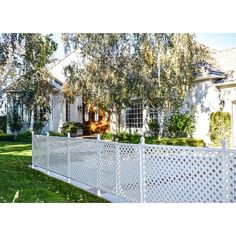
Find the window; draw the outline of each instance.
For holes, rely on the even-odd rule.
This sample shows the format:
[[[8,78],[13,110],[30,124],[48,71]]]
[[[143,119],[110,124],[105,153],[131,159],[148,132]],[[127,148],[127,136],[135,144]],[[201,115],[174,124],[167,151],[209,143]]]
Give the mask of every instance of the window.
[[[66,103],[66,122],[69,122],[70,120],[70,112],[71,114],[70,108],[70,104],[67,100]]]
[[[143,108],[141,100],[135,99],[137,100],[133,100],[131,105],[130,107],[126,109],[126,127],[129,128],[142,128],[143,126]]]

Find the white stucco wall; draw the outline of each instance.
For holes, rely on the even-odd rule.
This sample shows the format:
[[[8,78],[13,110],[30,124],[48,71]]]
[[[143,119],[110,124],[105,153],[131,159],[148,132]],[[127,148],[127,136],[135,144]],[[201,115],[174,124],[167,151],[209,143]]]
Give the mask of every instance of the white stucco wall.
[[[195,82],[194,86],[191,92],[191,96],[189,97],[188,98],[189,103],[194,106],[196,113],[195,112],[196,124],[196,129],[193,136],[196,138],[200,139],[204,139],[204,140],[208,145],[210,142],[209,132],[210,126],[210,116],[212,112],[214,112],[219,111],[219,107],[220,99],[219,91],[215,86],[211,80],[204,80],[206,81],[201,81]]]
[[[80,63],[82,59],[81,58],[78,51],[75,51],[68,55],[49,69],[53,76],[62,82],[65,82],[66,80],[66,78],[64,74],[64,68],[67,66],[72,64],[73,62]]]
[[[52,108],[52,112],[49,116],[49,120],[45,126],[43,130],[43,132],[51,131],[55,131],[57,132],[61,130],[61,128],[66,121],[66,102],[64,97],[63,96],[62,91],[59,91],[59,92],[53,95],[51,95],[51,99],[54,102],[50,101],[50,103]],[[77,50],[76,52],[73,52],[57,63],[50,69],[51,74],[57,79],[63,83],[65,82],[67,78],[65,77],[64,72],[64,68],[74,62],[80,62],[81,58]],[[82,111],[78,111],[78,105],[83,106],[82,98],[81,96],[77,96],[74,102],[75,103],[70,104],[70,114],[69,121],[74,122],[83,122],[83,113]]]

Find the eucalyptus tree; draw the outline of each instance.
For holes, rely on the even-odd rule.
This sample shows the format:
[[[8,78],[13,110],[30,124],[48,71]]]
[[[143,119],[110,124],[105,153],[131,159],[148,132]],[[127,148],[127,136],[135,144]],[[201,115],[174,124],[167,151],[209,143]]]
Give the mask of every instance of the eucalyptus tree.
[[[193,82],[196,76],[199,72],[203,61],[210,59],[210,52],[205,46],[196,42],[194,34],[184,34],[160,34],[142,35],[140,41],[140,46],[139,61],[142,66],[134,67],[137,74],[135,77],[138,82],[135,84],[140,84],[139,88],[135,88],[139,93],[143,100],[147,102],[148,106],[154,109],[159,115],[160,127],[163,127],[164,120],[170,111],[177,111],[183,104],[187,95],[190,91],[193,85]]]
[[[50,82],[51,76],[47,69],[48,65],[52,62],[53,55],[57,47],[57,43],[54,42],[51,34],[47,35],[26,33],[13,33],[9,34],[5,33],[0,36],[0,48],[1,50],[0,55],[1,83],[8,84],[8,94],[9,100],[17,96],[17,101],[21,101],[30,112],[31,118],[33,118],[34,110],[37,106],[48,112],[50,111],[49,100],[49,96],[51,89]],[[33,119],[31,119],[31,125],[33,125]]]
[[[83,96],[84,101],[89,104],[92,104],[107,111],[115,112],[116,115],[117,113],[118,127],[120,126],[120,115],[122,110],[132,97],[132,93],[128,89],[127,84],[131,74],[131,69],[130,64],[133,41],[132,35],[128,34],[64,34],[63,36],[65,43],[65,48],[67,49],[71,46],[76,47],[82,58],[81,66],[75,63],[65,68],[65,73],[69,79],[66,88],[67,95],[75,95],[79,94]],[[68,92],[73,90],[73,93]]]
[[[204,46],[197,43],[193,34],[175,34],[171,33],[141,34],[136,33],[132,34],[63,34],[65,49],[76,48],[83,59],[80,66],[73,64],[66,68],[65,72],[69,79],[66,92],[71,95],[81,94],[86,100],[106,109],[114,111],[118,114],[118,119],[121,110],[131,102],[132,98],[139,98],[142,102],[157,111],[160,115],[161,123],[170,109],[176,110],[182,105],[187,94],[191,88],[194,76],[199,70],[202,62],[208,58],[209,52]]]

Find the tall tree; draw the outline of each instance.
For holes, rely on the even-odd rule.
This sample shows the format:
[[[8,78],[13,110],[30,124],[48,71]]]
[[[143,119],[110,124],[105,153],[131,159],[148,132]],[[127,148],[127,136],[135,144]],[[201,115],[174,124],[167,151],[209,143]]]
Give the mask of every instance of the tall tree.
[[[53,54],[57,48],[57,43],[53,42],[52,35],[33,34],[27,33],[11,34],[1,34],[0,41],[0,64],[1,72],[8,70],[5,76],[2,76],[2,83],[9,84],[10,81],[12,83],[8,87],[8,95],[9,99],[17,96],[18,100],[22,102],[30,112],[32,118],[34,113],[34,108],[39,107],[48,112],[50,111],[49,102],[49,96],[51,88],[50,83],[51,76],[46,68],[52,61]],[[12,75],[10,80],[9,74]]]
[[[83,59],[80,65],[75,64],[66,68],[66,74],[69,78],[67,87],[67,91],[75,91],[69,95],[81,94],[85,99],[98,105],[106,109],[114,110],[118,115],[124,107],[128,105],[132,98],[140,98],[142,102],[160,113],[161,121],[169,109],[178,109],[182,104],[187,93],[190,89],[195,74],[199,71],[202,61],[206,60],[208,56],[208,51],[204,46],[197,43],[193,34],[165,34],[160,33],[156,34],[64,34],[65,49],[68,50],[70,47],[77,48]]]

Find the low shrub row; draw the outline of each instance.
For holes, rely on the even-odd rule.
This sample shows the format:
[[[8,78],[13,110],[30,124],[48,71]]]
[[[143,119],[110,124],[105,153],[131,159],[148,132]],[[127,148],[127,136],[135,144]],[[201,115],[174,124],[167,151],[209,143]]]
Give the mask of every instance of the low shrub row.
[[[190,138],[165,138],[149,137],[145,137],[145,143],[148,144],[168,145],[183,146],[203,147],[207,146],[206,145],[204,141],[205,140]],[[136,144],[140,143],[140,138],[141,136],[137,134],[133,134],[133,135],[126,132],[121,132],[116,134],[116,140],[120,142],[132,143]],[[101,139],[110,140],[112,140],[113,136],[113,134],[109,133],[105,133],[101,135]]]
[[[206,145],[204,141],[205,140],[190,138],[162,138],[160,139],[156,138],[156,139],[152,137],[146,137],[145,139],[145,143],[150,144],[168,145],[183,146],[203,147],[207,146]]]
[[[0,141],[14,141],[15,135],[8,134],[2,133],[0,133]]]
[[[23,132],[16,135],[10,134],[0,133],[0,141],[8,141],[23,142],[30,143],[32,139],[32,133],[29,131],[25,131],[27,132]]]

